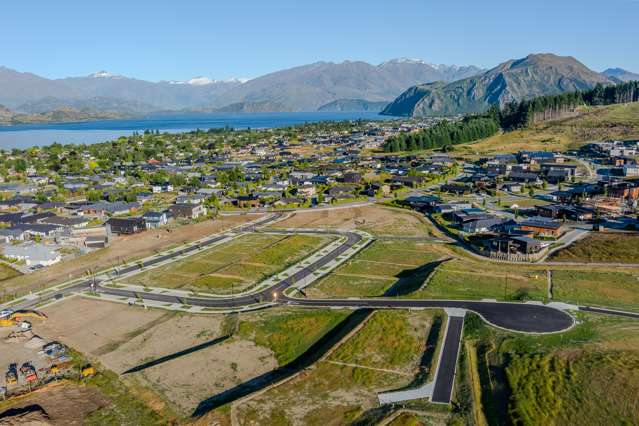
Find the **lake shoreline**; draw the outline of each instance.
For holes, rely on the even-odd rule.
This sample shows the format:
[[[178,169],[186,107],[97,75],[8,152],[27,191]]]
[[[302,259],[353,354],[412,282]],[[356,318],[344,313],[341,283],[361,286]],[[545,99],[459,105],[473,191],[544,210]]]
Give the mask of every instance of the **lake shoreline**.
[[[23,149],[35,146],[46,146],[57,142],[64,144],[90,144],[104,142],[147,130],[175,133],[187,132],[199,129],[204,130],[229,127],[237,130],[278,128],[327,121],[369,120],[374,121],[392,120],[396,117],[383,116],[375,112],[314,112],[260,113],[195,113],[173,114],[159,113],[136,118],[60,123],[41,123],[0,126],[0,149]]]

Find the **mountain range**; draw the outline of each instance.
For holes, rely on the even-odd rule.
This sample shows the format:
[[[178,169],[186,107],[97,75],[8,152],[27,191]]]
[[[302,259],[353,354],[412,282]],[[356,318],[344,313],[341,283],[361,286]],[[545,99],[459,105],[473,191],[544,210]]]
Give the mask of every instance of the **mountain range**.
[[[639,81],[639,74],[635,73],[619,68],[609,68],[601,73],[611,78],[616,79],[623,82],[632,81]]]
[[[429,116],[447,116],[468,113],[477,113],[485,111],[492,105],[502,106],[512,101],[518,101],[538,96],[589,89],[598,84],[614,84],[620,80],[591,70],[573,57],[564,57],[551,54],[532,54],[520,59],[507,61],[481,74],[449,83],[440,81],[411,87],[386,107],[382,113],[387,115],[424,117]]]
[[[598,83],[606,84],[637,79],[639,75],[617,68],[611,68],[601,73],[592,71],[572,57],[562,57],[550,54],[534,54],[518,60],[510,60],[490,70],[483,70],[475,66],[435,65],[416,59],[394,59],[375,65],[360,61],[319,62],[274,72],[252,79],[213,80],[206,77],[196,77],[186,81],[169,81],[151,82],[101,71],[87,76],[49,79],[27,72],[20,72],[0,66],[0,103],[3,123],[125,117],[144,115],[154,112],[180,111],[242,112],[307,111],[382,111],[387,115],[416,116],[452,115],[485,110],[488,106],[536,96],[589,88]]]
[[[102,71],[83,77],[71,77],[59,79],[49,79],[30,73],[19,72],[5,67],[0,67],[0,104],[19,113],[38,114],[61,108],[96,111],[129,115],[169,110],[226,110],[249,111],[253,110],[302,111],[313,111],[330,102],[342,99],[357,99],[389,102],[410,86],[421,83],[442,80],[450,81],[479,73],[482,69],[472,66],[431,65],[419,60],[395,59],[378,65],[347,61],[341,63],[321,62],[275,72],[250,80],[234,79],[226,81],[211,80],[205,77],[197,77],[187,81],[171,81],[151,82],[122,76]]]

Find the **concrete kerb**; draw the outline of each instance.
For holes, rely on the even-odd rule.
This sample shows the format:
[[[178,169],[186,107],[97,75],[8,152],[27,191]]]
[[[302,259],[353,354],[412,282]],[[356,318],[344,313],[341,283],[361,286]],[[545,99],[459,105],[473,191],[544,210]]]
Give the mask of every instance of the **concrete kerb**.
[[[199,244],[204,241],[211,238],[233,232],[238,229],[252,223],[261,221],[277,215],[269,214],[262,217],[259,217],[248,223],[236,225],[222,232],[205,236],[195,241],[154,254],[132,262],[132,263],[147,262],[161,256]],[[29,300],[28,297],[32,295],[38,297],[47,293],[60,291],[86,280],[87,276],[83,276],[49,287],[40,291],[30,293],[1,305],[0,306],[1,309],[9,308]],[[117,271],[118,267],[114,266],[95,272],[94,276],[112,273]],[[275,222],[283,219],[281,217],[273,222]]]
[[[159,294],[172,295],[179,297],[198,297],[215,299],[243,297],[269,288],[286,278],[305,268],[305,264],[309,264],[321,259],[323,255],[340,247],[346,239],[339,231],[333,230],[303,229],[292,229],[286,228],[285,232],[321,233],[321,235],[328,233],[339,236],[339,239],[324,246],[314,253],[286,269],[264,280],[254,287],[242,292],[229,295],[210,293],[199,293],[195,294],[191,291],[158,287],[152,287],[120,283],[121,279],[139,274],[142,271],[135,271],[118,278],[113,284],[120,288],[138,292],[147,292]],[[327,274],[369,244],[372,240],[367,239],[365,243],[350,248],[340,256],[341,258],[327,264],[323,270],[316,271],[308,278],[289,288],[303,288]],[[176,258],[151,266],[148,270],[174,262]],[[224,239],[206,248],[214,247],[232,239]],[[369,234],[362,232],[356,232],[366,238],[373,239]],[[273,235],[279,232],[272,232]],[[263,233],[271,233],[267,231]]]
[[[116,296],[100,293],[97,295],[85,292],[81,293],[75,293],[74,296],[79,296],[90,299],[123,304],[128,304],[133,306],[174,311],[179,311],[192,314],[211,315],[255,311],[276,306],[279,304],[272,302],[268,302],[259,304],[245,305],[235,308],[220,308],[220,309],[197,306],[184,305],[177,303],[172,303],[149,300],[143,298],[139,299],[135,298]]]
[[[444,347],[450,325],[450,317],[465,317],[467,309],[455,308],[444,308],[448,318],[439,350],[439,354],[435,371],[433,375],[433,380],[416,388],[382,393],[378,394],[378,398],[380,405],[397,403],[416,399],[429,398],[431,403],[448,405],[447,403],[432,401],[432,397],[435,387],[444,352]],[[456,354],[458,359],[459,353]]]

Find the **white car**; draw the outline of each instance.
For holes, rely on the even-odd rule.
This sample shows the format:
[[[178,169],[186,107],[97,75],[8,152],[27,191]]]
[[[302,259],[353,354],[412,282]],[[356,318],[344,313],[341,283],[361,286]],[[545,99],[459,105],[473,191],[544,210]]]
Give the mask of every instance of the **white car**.
[[[14,311],[11,309],[8,309],[0,311],[0,319],[3,319],[9,317]]]

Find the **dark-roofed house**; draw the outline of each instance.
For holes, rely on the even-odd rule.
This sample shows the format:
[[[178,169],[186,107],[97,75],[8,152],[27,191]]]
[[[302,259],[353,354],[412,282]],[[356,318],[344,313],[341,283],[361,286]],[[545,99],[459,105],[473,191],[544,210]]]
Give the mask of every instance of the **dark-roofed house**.
[[[513,254],[515,253],[530,254],[538,253],[542,249],[541,242],[533,238],[521,236],[508,236],[494,239],[490,241],[491,249],[498,252]]]
[[[472,192],[472,188],[468,186],[464,185],[456,184],[445,184],[440,187],[440,188],[442,192],[453,193],[458,195],[462,195],[471,193]]]
[[[563,232],[563,225],[561,222],[557,222],[549,220],[545,220],[541,219],[532,219],[520,222],[519,228],[526,231],[531,231],[538,235],[542,236],[559,237]]]
[[[105,224],[107,230],[107,234],[134,234],[142,231],[146,229],[146,225],[144,219],[140,217],[134,218],[110,218]]]
[[[426,180],[426,178],[422,176],[393,176],[390,180],[391,182],[403,185],[409,187],[417,187],[423,184]]]
[[[486,215],[485,217],[474,218],[464,221],[461,225],[462,231],[468,233],[473,233],[488,232],[494,229],[500,225],[504,220],[500,218],[495,216]]]

